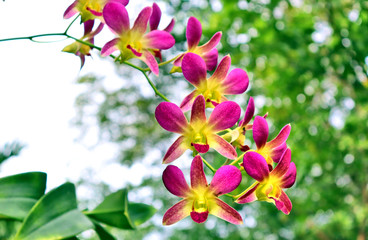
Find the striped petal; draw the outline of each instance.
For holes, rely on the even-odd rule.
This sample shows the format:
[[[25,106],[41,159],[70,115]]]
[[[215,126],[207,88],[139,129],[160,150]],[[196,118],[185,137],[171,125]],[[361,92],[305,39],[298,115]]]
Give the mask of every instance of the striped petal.
[[[223,156],[230,159],[234,159],[237,157],[237,153],[234,147],[229,143],[225,140],[219,136],[215,134],[212,134],[207,136],[207,140],[210,147],[214,149]]]
[[[212,180],[210,185],[210,189],[212,190],[214,195],[219,196],[231,192],[236,189],[239,185],[241,181],[242,177],[240,170],[236,167],[231,165],[226,165],[221,167],[216,171],[216,172]]]
[[[284,191],[281,191],[281,195],[280,195],[279,199],[273,199],[275,200],[275,204],[278,210],[281,210],[284,214],[289,215],[290,212],[292,208],[292,204],[290,200]]]
[[[163,173],[162,178],[164,184],[168,191],[174,195],[183,198],[187,197],[188,195],[191,191],[185,179],[184,175],[181,170],[177,167],[172,165],[168,165],[170,166],[167,166]]]
[[[108,42],[102,47],[101,51],[101,55],[103,56],[107,56],[120,49],[118,49],[118,44],[120,40],[119,38],[116,38]]]
[[[268,165],[266,161],[263,156],[256,152],[252,151],[249,151],[245,153],[243,162],[243,166],[248,175],[250,176],[259,182],[260,182],[269,176],[269,170]]]
[[[207,153],[209,150],[210,146],[207,144],[192,143],[192,144],[196,151],[198,151],[200,153]]]
[[[206,122],[205,108],[206,104],[205,99],[202,95],[198,95],[194,101],[192,107],[190,123],[192,124],[199,123],[197,122],[202,123]]]
[[[194,157],[194,158],[192,161],[190,173],[191,185],[192,189],[204,189],[208,186],[207,182],[203,168],[203,162],[201,156],[198,155]]]
[[[190,215],[192,203],[192,201],[187,199],[184,199],[179,202],[166,211],[166,212],[163,217],[163,225],[171,225],[177,222]]]
[[[169,148],[166,153],[163,159],[163,164],[167,164],[172,162],[177,159],[182,155],[184,154],[184,153],[189,147],[185,140],[186,140],[184,136],[180,136]]]
[[[228,101],[221,103],[215,107],[209,118],[208,123],[209,127],[210,125],[212,129],[215,132],[221,131],[231,127],[235,125],[235,124],[239,119],[241,113],[241,109],[237,103],[231,101]]]
[[[208,80],[208,81],[212,81],[221,82],[225,79],[230,68],[231,62],[231,60],[230,55],[226,55],[220,62],[217,68],[214,73]]]
[[[183,74],[186,79],[192,84],[197,87],[199,87],[201,83],[207,79],[207,70],[206,65],[204,61],[199,55],[192,53],[186,53],[183,58],[181,65]]]
[[[190,93],[190,94],[185,97],[180,105],[180,107],[183,112],[185,112],[191,109],[192,106],[195,98],[199,95],[198,94],[197,90],[194,90],[194,91]]]
[[[276,167],[272,170],[273,171],[269,174],[278,178],[282,178],[282,177],[288,170],[290,165],[291,159],[291,151],[288,147],[284,153],[281,158],[281,159]]]
[[[253,184],[254,186],[251,188],[245,193],[235,201],[236,203],[243,204],[252,202],[257,200],[256,191],[259,185],[259,183]]]
[[[162,14],[160,9],[158,5],[154,2],[152,6],[152,12],[151,16],[149,20],[150,30],[154,30],[158,29],[158,26],[160,22],[161,16]]]
[[[289,188],[293,186],[296,180],[296,173],[297,175],[296,167],[294,162],[291,162],[288,170],[282,178],[281,185],[280,183],[280,187],[285,188]]]
[[[76,8],[76,6],[78,2],[77,0],[75,1],[68,7],[64,13],[63,17],[65,18],[63,19],[67,19],[70,18],[75,15],[78,11]]]
[[[175,45],[175,40],[171,34],[165,31],[155,30],[152,31],[144,35],[144,39],[145,39],[143,43],[144,44],[146,48],[161,49],[168,49]]]
[[[280,160],[283,154],[287,148],[287,144],[284,142],[283,144],[277,147],[272,149],[270,155],[270,156],[274,162],[278,163]]]
[[[179,107],[173,103],[167,102],[161,102],[157,107],[155,111],[155,116],[159,124],[166,130],[171,132],[180,133],[184,133],[184,132],[188,125],[188,123],[183,113]]]
[[[138,58],[140,59],[144,62],[145,62],[148,67],[149,67],[153,74],[154,73],[157,77],[159,74],[159,69],[158,64],[154,56],[147,50],[143,50],[142,55],[142,56]]]
[[[213,36],[207,43],[197,48],[202,52],[208,52],[212,50],[217,46],[220,41],[222,36],[222,32],[218,32],[213,35]]]
[[[253,118],[255,110],[254,99],[251,97],[250,96],[248,103],[244,118],[243,119],[243,120],[239,122],[239,126],[245,127],[251,120]]]
[[[121,35],[124,31],[128,31],[130,28],[129,16],[127,11],[124,5],[116,2],[111,2],[106,4],[103,10],[103,16],[106,23],[116,34]]]
[[[175,24],[175,20],[173,18],[168,25],[164,30],[164,31],[169,32],[171,32],[173,29]]]
[[[216,49],[212,49],[211,51],[201,54],[201,56],[205,62],[206,66],[208,71],[213,71],[215,68],[217,64],[218,58],[218,50]]]
[[[243,223],[243,221],[241,215],[233,208],[218,198],[214,198],[216,199],[210,200],[210,206],[209,213],[230,223],[238,225]]]
[[[140,35],[142,35],[146,32],[147,28],[147,25],[150,18],[152,12],[152,8],[150,7],[145,7],[139,14],[135,21],[133,26],[132,28],[132,32],[134,32]]]
[[[200,21],[194,17],[190,17],[188,21],[186,32],[186,36],[188,44],[188,50],[190,50],[198,45],[201,38],[202,33],[202,29]]]
[[[259,149],[263,147],[266,143],[268,138],[269,131],[267,122],[264,117],[256,116],[253,125],[253,138],[257,146],[257,149]]]
[[[271,148],[274,148],[279,146],[284,143],[287,139],[290,133],[291,129],[291,125],[289,124],[287,124],[281,129],[279,133],[274,139],[267,143],[267,146]]]
[[[247,74],[244,70],[237,68],[233,69],[222,83],[223,90],[223,94],[239,94],[243,93],[247,90],[249,83],[249,79]]]

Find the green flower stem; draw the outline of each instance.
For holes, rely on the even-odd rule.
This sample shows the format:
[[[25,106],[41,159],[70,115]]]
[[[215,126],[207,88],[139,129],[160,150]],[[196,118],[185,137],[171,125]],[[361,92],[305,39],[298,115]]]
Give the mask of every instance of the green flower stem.
[[[68,26],[64,32],[66,35],[68,31],[74,22],[79,18],[80,14],[78,14],[78,16],[73,19],[73,20]]]
[[[258,184],[258,182],[254,182],[254,183],[241,193],[232,197],[235,199],[236,199],[240,197],[250,190],[252,188],[257,184]]]
[[[206,166],[214,173],[216,173],[217,170],[213,167],[211,166],[213,165],[209,164],[202,156],[202,159]]]
[[[236,159],[231,163],[230,164],[230,165],[234,165],[240,161],[242,159],[246,152],[245,152],[242,154]]]
[[[173,61],[175,61],[178,57],[179,56],[181,55],[179,55],[175,57],[171,59],[164,62],[159,63],[158,66],[160,67],[170,63]],[[150,71],[150,68],[144,68],[143,71],[148,72],[146,71]]]
[[[34,41],[34,38],[44,37],[53,36],[65,36],[67,37],[65,33],[51,33],[47,34],[42,34],[30,36],[24,37],[9,38],[5,39],[0,39],[0,42],[10,41],[19,40],[29,40]]]

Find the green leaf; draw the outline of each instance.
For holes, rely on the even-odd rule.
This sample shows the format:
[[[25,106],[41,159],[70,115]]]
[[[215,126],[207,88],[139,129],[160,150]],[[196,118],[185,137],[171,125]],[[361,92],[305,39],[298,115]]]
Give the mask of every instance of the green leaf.
[[[153,207],[149,205],[140,203],[129,203],[129,214],[135,225],[138,226],[142,224],[148,220],[155,214],[157,210]]]
[[[98,223],[94,221],[93,221],[95,228],[95,230],[100,240],[115,240],[117,239],[113,236],[104,228]]]
[[[93,219],[108,225],[123,229],[134,229],[135,227],[133,223],[130,218],[128,210],[127,190],[123,189],[109,195],[104,199],[104,201],[93,210],[85,213],[89,217]]]
[[[77,205],[74,185],[70,183],[65,183],[57,188],[53,189],[41,198],[31,210],[16,235],[15,240],[40,240],[38,239],[49,240],[61,239],[74,236],[88,229],[94,228],[89,219],[84,216],[77,208]]]
[[[40,197],[44,194],[46,186],[46,174],[42,172],[29,172],[5,177],[0,179],[0,218],[7,218],[19,220],[23,220],[27,215],[30,210]]]

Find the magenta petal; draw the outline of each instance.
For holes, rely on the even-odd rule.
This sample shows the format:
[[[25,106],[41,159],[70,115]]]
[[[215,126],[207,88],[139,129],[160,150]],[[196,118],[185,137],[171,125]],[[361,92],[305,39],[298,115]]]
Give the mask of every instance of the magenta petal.
[[[204,212],[198,212],[192,211],[190,214],[193,221],[197,223],[202,223],[206,221],[208,217],[208,211]]]
[[[215,33],[213,37],[205,44],[199,47],[198,46],[198,51],[199,50],[203,52],[208,52],[212,50],[214,49],[212,48],[215,48],[220,41],[222,36],[222,33],[220,32],[216,32],[218,33]]]
[[[161,16],[161,11],[159,7],[156,3],[153,3],[152,8],[152,12],[151,16],[149,20],[150,28],[150,30],[154,30],[158,29],[158,26],[160,22]]]
[[[294,162],[291,162],[288,170],[284,176],[282,178],[282,182],[280,186],[280,187],[285,188],[289,188],[293,186],[295,182],[296,178],[297,170],[296,172],[296,167]]]
[[[89,11],[95,16],[99,17],[103,15],[102,12],[99,12],[87,7],[88,12]]]
[[[166,153],[163,159],[163,164],[167,164],[172,162],[181,156],[189,147],[185,141],[185,137],[184,136],[180,136],[169,148]]]
[[[173,194],[179,197],[184,198],[188,196],[188,195],[191,191],[187,183],[186,182],[184,175],[181,170],[177,167],[172,165],[168,165],[164,171],[162,176],[163,182],[168,191]]]
[[[193,103],[192,108],[191,114],[191,118],[190,123],[192,124],[198,122],[204,122],[206,121],[205,108],[206,104],[205,99],[202,95],[198,95],[200,96],[197,96]]]
[[[214,70],[217,64],[218,58],[218,50],[216,49],[212,49],[212,50],[201,55],[206,64],[207,70],[210,71]]]
[[[274,148],[284,143],[287,139],[290,133],[291,129],[291,125],[289,124],[287,124],[281,129],[279,133],[274,139],[267,143],[267,146],[271,148]]]
[[[250,189],[244,194],[235,201],[236,203],[243,204],[252,202],[257,200],[256,191],[259,185],[259,183],[254,186],[254,187]]]
[[[243,223],[241,215],[233,208],[226,203],[219,199],[220,198],[216,198],[212,200],[210,200],[211,202],[213,201],[215,202],[210,205],[213,207],[210,207],[209,212],[211,214],[224,220],[229,222],[233,224],[237,224],[238,225]]]
[[[255,110],[254,99],[251,97],[250,96],[248,103],[244,118],[243,119],[239,124],[239,126],[245,127],[250,121],[254,115]]]
[[[214,73],[208,80],[208,81],[212,81],[221,82],[225,79],[230,68],[231,63],[231,59],[229,55],[227,55],[221,60],[217,68]]]
[[[106,4],[103,10],[103,16],[107,25],[116,33],[119,35],[123,32],[129,30],[130,28],[129,16],[127,11],[123,4],[121,4],[117,2],[111,2]]]
[[[152,8],[150,7],[145,7],[139,14],[133,25],[132,32],[142,35],[146,32],[147,28],[147,25],[150,18],[152,12]]]
[[[209,149],[209,145],[207,144],[200,144],[192,143],[194,148],[196,148],[194,149],[200,153],[207,153]]]
[[[198,45],[201,38],[202,33],[202,29],[200,21],[194,17],[190,17],[188,21],[186,32],[186,36],[188,44],[188,50],[190,50]]]
[[[190,93],[190,94],[185,97],[180,105],[180,107],[184,113],[185,112],[189,110],[190,110],[193,104],[194,100],[198,93],[197,94],[197,90],[194,90],[194,91]]]
[[[159,124],[166,130],[172,132],[180,133],[184,133],[184,132],[188,125],[188,123],[183,113],[179,107],[173,103],[167,102],[161,102],[157,107],[155,111],[155,116]]]
[[[211,182],[210,187],[212,190],[214,195],[219,196],[231,192],[236,189],[239,185],[241,181],[242,177],[240,170],[236,167],[231,165],[227,165],[220,167],[216,172]]]
[[[204,61],[199,55],[192,53],[186,53],[183,58],[181,65],[183,74],[186,79],[196,87],[200,86],[201,82],[206,81],[207,77],[207,70],[206,65]]]
[[[287,148],[287,144],[284,142],[283,144],[277,147],[272,149],[270,155],[270,156],[274,162],[278,163],[280,160],[283,154]]]
[[[143,54],[134,49],[131,45],[127,45],[127,48],[130,49],[135,56],[139,57],[143,56],[141,55]]]
[[[182,61],[183,58],[185,54],[184,53],[179,55],[178,55],[177,59],[173,62],[173,65],[179,67],[181,67]]]
[[[114,52],[114,51],[118,50],[118,49],[117,45],[120,39],[118,38],[116,38],[106,43],[101,50],[101,55],[103,56],[107,56]]]
[[[171,32],[173,29],[175,24],[175,20],[173,18],[168,25],[164,30],[164,31],[169,32]]]
[[[190,173],[191,185],[192,189],[203,188],[207,187],[207,182],[203,168],[203,163],[202,158],[198,155],[194,157],[194,158],[192,161]]]
[[[88,20],[83,23],[84,25],[84,36],[85,36],[91,32],[93,28],[94,24],[94,20]]]
[[[179,202],[166,211],[166,212],[163,217],[163,225],[171,225],[177,222],[190,215],[192,205],[192,201],[188,199],[184,199]]]
[[[77,0],[75,1],[68,7],[64,13],[64,19],[67,19],[75,15],[78,11],[76,8],[76,6],[78,2]]]
[[[154,56],[147,50],[143,50],[142,54],[144,54],[138,59],[140,59],[144,62],[145,62],[152,72],[153,73],[157,76],[159,75],[159,69],[158,64]]]
[[[288,215],[290,212],[292,208],[292,204],[290,200],[284,191],[282,191],[279,199],[273,199],[275,200],[275,204],[278,210],[281,210],[283,213]]]
[[[249,83],[249,79],[247,74],[244,70],[237,68],[232,70],[223,82],[222,85],[224,89],[223,92],[225,94],[239,94],[243,93],[247,90]]]
[[[241,110],[238,104],[234,102],[230,101],[226,101],[226,102],[221,103],[215,107],[212,113],[209,118],[208,123],[212,128],[213,131],[216,132],[232,127],[239,119],[241,112]]]
[[[253,138],[257,146],[257,149],[259,149],[263,147],[266,143],[268,138],[268,135],[269,131],[267,122],[264,117],[256,116],[253,125]]]
[[[129,1],[130,0],[108,0],[111,2],[117,2],[124,5],[124,6],[128,5]]]
[[[215,150],[223,156],[230,159],[234,159],[237,157],[237,153],[234,147],[229,143],[225,140],[219,136],[215,134],[211,134],[213,135],[209,135],[207,140],[211,148],[215,149]]]
[[[250,151],[245,153],[243,162],[243,166],[248,175],[260,182],[269,176],[269,170],[268,165],[266,161],[263,156],[258,153],[253,151]]]
[[[281,159],[276,167],[272,170],[271,175],[275,176],[279,178],[281,178],[288,170],[290,165],[291,159],[291,151],[288,147],[284,153],[281,158]]]
[[[175,40],[171,34],[165,31],[155,30],[152,31],[144,35],[144,37],[146,44],[146,48],[161,49],[168,49],[172,47],[175,43]]]

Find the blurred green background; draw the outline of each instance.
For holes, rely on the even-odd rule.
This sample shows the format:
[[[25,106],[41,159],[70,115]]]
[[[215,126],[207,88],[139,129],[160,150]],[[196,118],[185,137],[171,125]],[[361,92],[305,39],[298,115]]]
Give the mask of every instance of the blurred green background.
[[[289,216],[284,215],[271,204],[260,202],[243,205],[232,205],[240,211],[245,223],[241,226],[235,226],[210,216],[205,224],[198,225],[187,219],[170,227],[161,226],[162,214],[179,199],[167,192],[162,183],[160,174],[149,175],[140,186],[131,186],[134,200],[152,204],[158,209],[157,215],[140,229],[134,232],[111,231],[116,235],[128,239],[245,239],[368,239],[368,130],[368,2],[348,0],[239,0],[196,0],[184,1],[159,1],[161,6],[166,5],[167,15],[175,16],[176,22],[173,32],[177,42],[175,48],[162,55],[171,56],[186,49],[185,28],[188,17],[194,16],[202,22],[203,36],[200,45],[204,43],[217,31],[222,31],[223,35],[219,48],[220,58],[230,53],[233,67],[245,68],[250,77],[250,88],[245,95],[229,97],[241,104],[244,110],[250,95],[255,98],[257,115],[268,113],[268,121],[270,125],[270,140],[286,124],[291,122],[292,130],[287,142],[292,151],[292,159],[297,167],[297,182],[287,193],[294,206]],[[85,76],[78,80],[79,84],[88,85],[88,90],[76,99],[77,115],[73,122],[82,129],[82,133],[88,132],[88,118],[96,118],[102,140],[115,142],[121,148],[121,154],[116,159],[122,164],[130,166],[143,160],[148,169],[164,170],[165,166],[161,164],[162,157],[175,136],[161,129],[154,118],[154,109],[161,100],[145,92],[146,83],[134,79],[140,74],[118,65],[115,70],[123,77],[124,88],[112,91],[107,88],[103,77]],[[153,79],[158,89],[177,104],[184,97],[183,88],[189,92],[192,88],[180,74],[161,74]],[[109,191],[108,186],[94,186],[103,194]],[[208,160],[221,163],[213,154]],[[158,149],[162,152],[159,156],[150,153]],[[91,106],[97,107],[98,111],[88,112]],[[86,177],[80,184],[89,184]],[[169,73],[171,65],[163,70]],[[169,22],[160,24],[161,29]]]

